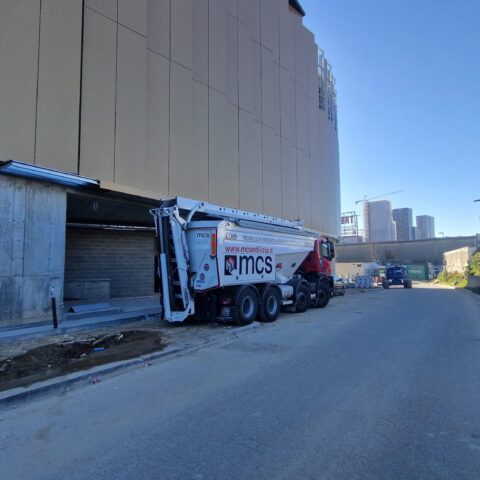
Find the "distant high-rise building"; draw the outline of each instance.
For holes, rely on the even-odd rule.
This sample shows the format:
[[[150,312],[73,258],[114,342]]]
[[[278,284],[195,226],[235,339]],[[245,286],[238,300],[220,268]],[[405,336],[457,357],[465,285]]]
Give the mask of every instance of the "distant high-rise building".
[[[423,239],[434,238],[435,234],[434,217],[427,215],[416,216],[416,239]]]
[[[412,231],[413,223],[412,208],[398,208],[392,210],[393,218],[396,224],[397,241],[407,241],[412,240]]]
[[[412,240],[416,240],[417,238],[417,230],[416,226],[412,226],[411,229],[411,236]]]
[[[381,200],[380,201],[364,202],[364,231],[366,242],[373,242],[392,241],[396,240],[396,226],[392,214],[391,201]]]

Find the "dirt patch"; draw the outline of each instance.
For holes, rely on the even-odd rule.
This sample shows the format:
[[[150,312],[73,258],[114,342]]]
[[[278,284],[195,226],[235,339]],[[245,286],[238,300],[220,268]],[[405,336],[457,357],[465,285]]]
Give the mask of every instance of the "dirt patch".
[[[139,330],[126,330],[110,334],[93,336],[83,339],[68,340],[63,342],[39,346],[21,354],[0,360],[0,391],[27,385],[40,381],[73,372],[88,369],[99,365],[132,358],[163,349],[166,344],[159,332]]]

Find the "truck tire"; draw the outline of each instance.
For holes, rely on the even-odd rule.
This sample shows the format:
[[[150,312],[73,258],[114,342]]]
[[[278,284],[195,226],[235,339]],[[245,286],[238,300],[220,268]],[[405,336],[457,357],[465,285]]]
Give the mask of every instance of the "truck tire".
[[[389,287],[389,282],[387,280],[383,280],[382,282],[382,286],[384,289],[388,289]]]
[[[271,322],[275,321],[278,317],[281,309],[282,301],[282,295],[278,287],[270,285],[265,288],[261,298],[261,303],[258,310],[259,316],[259,321],[264,322]]]
[[[410,288],[412,288],[412,284],[411,280],[405,280],[403,284],[404,288],[412,289]]]
[[[329,286],[324,283],[326,282],[320,282],[317,287],[316,296],[316,298],[312,306],[316,308],[323,308],[327,306],[331,297],[331,290]]]
[[[308,282],[304,280],[300,280],[297,284],[295,290],[295,313],[302,313],[306,311],[309,307],[311,302],[311,291]]]
[[[259,304],[258,294],[255,288],[251,286],[244,286],[239,288],[235,296],[235,300],[236,314],[234,323],[240,326],[244,326],[253,322],[257,316]]]

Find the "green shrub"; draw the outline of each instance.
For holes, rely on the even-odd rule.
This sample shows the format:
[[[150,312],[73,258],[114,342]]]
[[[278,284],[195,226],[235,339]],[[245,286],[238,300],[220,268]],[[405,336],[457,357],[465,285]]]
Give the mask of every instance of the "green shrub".
[[[473,255],[469,261],[468,268],[468,274],[471,275],[476,276],[480,276],[480,251]]]
[[[466,288],[468,281],[466,274],[456,273],[449,273],[442,271],[437,278],[438,282],[447,285],[454,286],[460,288]]]

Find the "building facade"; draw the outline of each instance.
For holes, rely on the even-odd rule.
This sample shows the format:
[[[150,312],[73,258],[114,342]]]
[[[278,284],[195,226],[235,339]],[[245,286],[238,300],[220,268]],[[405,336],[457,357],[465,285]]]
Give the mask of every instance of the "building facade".
[[[412,208],[399,208],[392,210],[393,218],[396,224],[396,237],[398,241],[404,241],[413,240],[412,233],[413,221]]]
[[[435,237],[435,225],[433,216],[426,215],[416,216],[416,239],[427,239]]]
[[[158,199],[179,195],[293,219],[302,218],[306,224],[336,238],[340,237],[339,161],[335,81],[330,67],[311,32],[303,26],[303,11],[297,0],[20,0],[0,3],[0,24],[3,39],[0,51],[0,161],[14,159],[36,167],[71,173],[98,180],[97,190],[76,189],[1,175],[2,222],[10,222],[9,236],[1,239],[10,246],[0,253],[2,292],[0,307],[1,320],[24,322],[35,321],[49,312],[48,292],[53,284],[62,297],[65,281],[110,281],[110,295],[148,295],[154,293],[154,245],[148,208],[158,205]],[[41,298],[32,299],[33,283],[28,283],[23,265],[34,245],[49,245],[49,265],[43,264]],[[150,241],[151,268],[142,267],[144,278],[135,278],[136,290],[128,292],[113,265],[123,262],[125,272],[145,262],[144,257],[137,263],[137,241],[144,245]],[[23,237],[19,210],[32,227]],[[49,197],[49,201],[34,207],[37,198]],[[34,208],[41,209],[42,227]]]
[[[390,201],[382,200],[377,201],[364,202],[364,233],[366,242],[373,242],[392,241],[396,240],[396,225],[393,219],[392,210]]]

